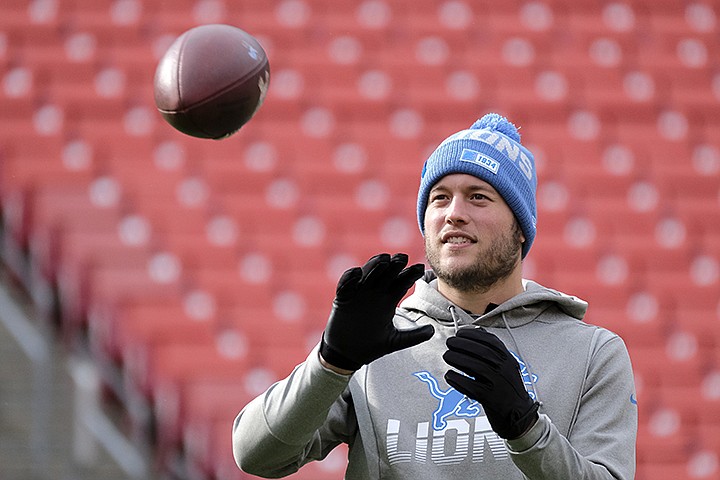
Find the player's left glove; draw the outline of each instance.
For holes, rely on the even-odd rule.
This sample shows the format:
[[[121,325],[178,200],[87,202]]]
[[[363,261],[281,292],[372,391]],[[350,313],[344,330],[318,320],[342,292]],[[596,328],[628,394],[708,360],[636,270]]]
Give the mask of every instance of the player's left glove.
[[[444,375],[448,384],[468,397],[477,401],[482,405],[491,426],[500,437],[510,440],[519,437],[532,427],[538,418],[539,403],[533,400],[526,391],[518,363],[499,338],[480,327],[474,328],[460,328],[455,335],[447,340],[448,349],[443,356],[446,363],[464,373],[450,370]]]

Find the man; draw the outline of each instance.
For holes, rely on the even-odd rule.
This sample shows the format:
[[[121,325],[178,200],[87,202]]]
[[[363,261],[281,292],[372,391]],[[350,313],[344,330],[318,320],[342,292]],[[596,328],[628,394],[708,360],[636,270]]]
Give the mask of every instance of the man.
[[[630,479],[634,478],[637,417],[632,369],[625,345],[615,333],[581,322],[587,303],[521,278],[521,260],[528,254],[536,234],[535,188],[537,183],[532,154],[522,145],[516,127],[498,114],[488,114],[467,129],[450,136],[427,159],[422,174],[417,213],[431,271],[423,272],[423,265],[407,266],[407,256],[382,254],[342,274],[322,341],[303,364],[240,411],[233,428],[234,455],[241,469],[257,475],[275,477],[291,474],[308,461],[322,459],[341,442],[350,446],[346,479],[529,479],[533,480]],[[415,282],[415,292],[396,309],[396,305]]]

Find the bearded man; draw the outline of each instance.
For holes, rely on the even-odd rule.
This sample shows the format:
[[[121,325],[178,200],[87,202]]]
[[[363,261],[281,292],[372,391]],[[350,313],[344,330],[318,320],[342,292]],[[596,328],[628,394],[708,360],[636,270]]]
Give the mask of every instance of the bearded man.
[[[536,234],[536,175],[532,153],[521,144],[517,128],[501,115],[489,114],[443,141],[424,164],[416,209],[430,271],[421,264],[409,266],[406,254],[380,254],[342,274],[323,337],[304,363],[241,410],[233,426],[234,456],[239,467],[248,473],[274,478],[289,475],[311,461],[321,459],[342,442],[350,447],[345,479],[431,479],[630,480],[634,478],[637,411],[631,363],[624,342],[614,332],[582,322],[588,303],[522,278],[522,260],[528,255]],[[415,291],[397,306],[413,284]]]

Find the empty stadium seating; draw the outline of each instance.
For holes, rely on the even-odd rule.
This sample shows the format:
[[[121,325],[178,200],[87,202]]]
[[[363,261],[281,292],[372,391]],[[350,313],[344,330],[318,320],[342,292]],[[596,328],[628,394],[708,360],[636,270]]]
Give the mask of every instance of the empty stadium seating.
[[[159,467],[185,471],[190,479],[248,479],[233,464],[229,442],[232,419],[242,406],[271,382],[288,374],[318,340],[339,274],[381,250],[402,250],[422,262],[423,252],[414,211],[419,172],[430,148],[490,109],[510,116],[538,156],[540,233],[525,266],[534,279],[590,301],[588,320],[620,333],[629,347],[638,382],[641,417],[637,479],[717,478],[720,473],[720,208],[720,11],[714,2],[675,0],[602,1],[554,0],[503,2],[448,0],[144,0],[9,0],[0,5],[0,206],[2,213],[3,255],[36,298],[59,302],[45,311],[56,312],[61,338],[72,338],[72,348],[88,349],[127,404],[129,417],[139,431],[154,432]],[[172,39],[190,26],[211,22],[233,23],[258,36],[267,49],[273,73],[269,95],[257,116],[234,137],[218,142],[191,139],[174,131],[153,111],[152,79],[156,62]],[[345,451],[340,450],[323,463],[306,467],[291,479],[341,478]],[[131,407],[139,402],[149,404],[149,419]],[[41,294],[48,285],[55,296]]]

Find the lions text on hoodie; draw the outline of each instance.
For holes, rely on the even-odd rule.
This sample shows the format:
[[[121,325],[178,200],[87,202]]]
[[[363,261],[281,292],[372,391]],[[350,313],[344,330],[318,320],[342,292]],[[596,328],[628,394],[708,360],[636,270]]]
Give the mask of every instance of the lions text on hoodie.
[[[394,320],[398,328],[411,328],[432,323],[437,333],[427,342],[380,358],[349,376],[339,375],[321,366],[316,349],[285,379],[275,384],[241,410],[233,427],[233,447],[237,464],[247,472],[272,478],[291,474],[307,462],[322,459],[341,442],[350,446],[345,479],[514,479],[549,480],[606,479],[630,480],[634,478],[637,409],[630,357],[621,338],[608,330],[582,322],[588,303],[527,280],[524,292],[479,317],[472,317],[439,294],[432,271],[416,283],[415,292],[400,305]],[[530,395],[542,403],[539,421],[521,438],[506,442],[492,431],[480,404],[449,387],[443,379],[448,367],[442,359],[446,339],[460,328],[479,324],[499,337],[518,361],[524,383]]]

